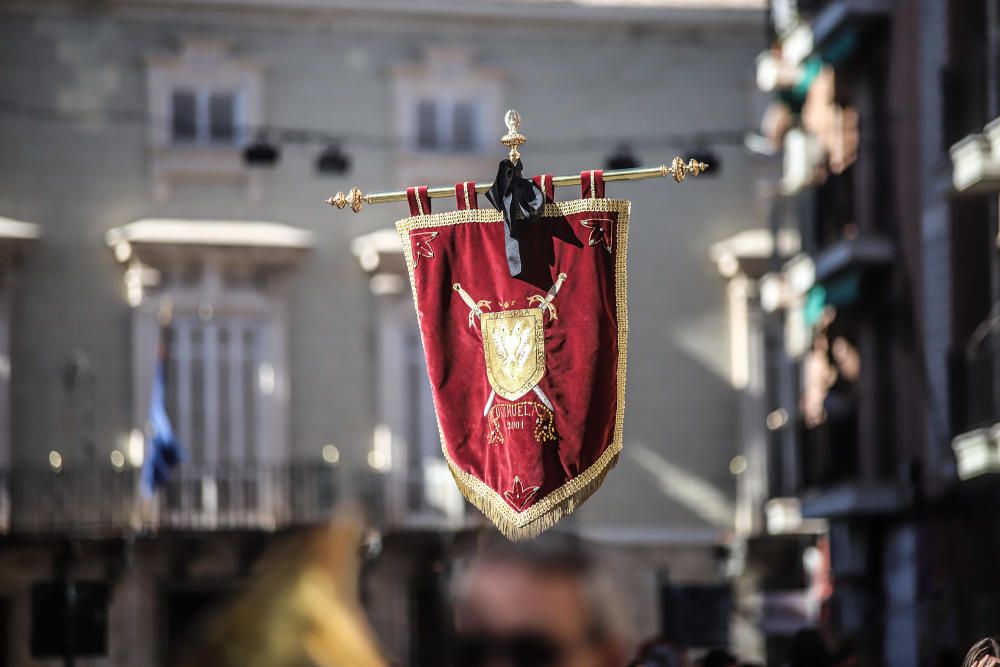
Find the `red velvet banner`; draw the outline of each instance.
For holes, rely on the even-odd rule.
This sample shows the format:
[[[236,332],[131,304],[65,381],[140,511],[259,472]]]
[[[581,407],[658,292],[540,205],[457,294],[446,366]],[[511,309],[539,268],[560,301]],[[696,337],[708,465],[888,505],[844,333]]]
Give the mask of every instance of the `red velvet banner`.
[[[627,228],[631,203],[603,198],[601,172],[585,172],[584,199],[546,204],[543,219],[529,227],[519,239],[524,272],[517,278],[511,278],[504,251],[504,222],[500,212],[466,204],[467,186],[458,185],[459,210],[432,215],[415,190],[414,215],[396,223],[409,271],[445,457],[462,493],[510,539],[528,539],[547,529],[589,497],[599,486],[621,452],[627,333],[626,288]]]

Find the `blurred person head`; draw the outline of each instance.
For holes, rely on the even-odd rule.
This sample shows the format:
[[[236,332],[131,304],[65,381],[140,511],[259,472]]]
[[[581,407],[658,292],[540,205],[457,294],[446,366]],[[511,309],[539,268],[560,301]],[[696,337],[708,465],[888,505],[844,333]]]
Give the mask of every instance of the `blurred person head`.
[[[987,637],[975,643],[967,653],[961,667],[996,667],[1000,666],[1000,646],[993,638]]]
[[[814,628],[803,628],[796,632],[789,645],[787,660],[788,667],[832,667],[833,663],[832,657],[820,632]]]
[[[737,659],[726,650],[719,648],[714,648],[707,652],[700,662],[701,667],[737,667]]]
[[[530,542],[514,543],[492,540],[455,575],[455,635],[453,639],[452,667],[619,667],[626,662],[624,647],[626,634],[612,585],[579,541],[559,533],[548,533]]]
[[[673,643],[662,637],[657,637],[646,641],[639,647],[636,658],[629,667],[686,667],[687,662],[683,651],[677,647]]]

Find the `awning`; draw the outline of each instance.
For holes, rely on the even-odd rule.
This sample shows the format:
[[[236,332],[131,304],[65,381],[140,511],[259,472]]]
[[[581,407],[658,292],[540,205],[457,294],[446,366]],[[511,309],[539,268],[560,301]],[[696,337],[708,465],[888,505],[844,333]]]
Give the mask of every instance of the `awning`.
[[[391,261],[397,259],[402,260],[403,248],[398,235],[394,229],[382,229],[356,237],[351,243],[351,251],[357,258],[362,269],[368,272],[374,272],[382,267],[387,260]]]
[[[41,229],[39,225],[6,217],[0,216],[0,260],[6,260],[18,254],[27,246],[33,243],[41,237]]]
[[[0,241],[14,241],[12,242],[25,241],[30,242],[38,239],[41,235],[40,227],[36,224],[17,220],[11,218],[0,216]]]
[[[727,279],[740,272],[752,278],[759,278],[766,272],[773,256],[777,255],[779,259],[784,260],[800,251],[800,235],[796,229],[782,229],[777,231],[777,244],[774,235],[770,229],[753,229],[740,232],[711,246],[709,250],[709,255],[721,275]]]
[[[402,244],[395,230],[388,228],[374,231],[357,237],[351,241],[351,251],[357,258],[360,266],[370,277],[370,290],[377,295],[399,294],[405,291],[408,282]]]
[[[266,264],[283,263],[314,247],[312,232],[281,223],[259,221],[147,218],[108,230],[104,241],[114,251],[116,259],[124,263],[137,254],[142,260],[154,256],[212,249],[223,251],[239,250],[244,256],[251,252],[254,261]]]

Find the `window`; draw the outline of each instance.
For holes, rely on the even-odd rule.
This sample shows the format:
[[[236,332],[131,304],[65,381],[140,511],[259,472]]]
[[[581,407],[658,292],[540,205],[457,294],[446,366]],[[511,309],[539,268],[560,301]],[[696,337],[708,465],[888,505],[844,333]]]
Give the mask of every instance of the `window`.
[[[172,138],[175,143],[192,142],[197,139],[197,98],[195,92],[188,90],[175,90],[172,96],[172,113],[171,118]]]
[[[479,148],[478,135],[477,110],[475,104],[469,101],[450,102],[446,100],[420,100],[416,105],[416,146],[417,150],[463,153],[475,152]]]
[[[238,143],[242,138],[239,132],[238,105],[238,93],[230,91],[219,91],[178,89],[173,92],[171,99],[171,139],[173,144],[214,144],[221,145]]]
[[[237,94],[230,92],[214,92],[209,97],[209,137],[211,141],[221,143],[233,143],[237,138],[237,120]]]
[[[19,259],[25,256],[41,235],[41,228],[33,223],[0,216],[0,303],[9,304],[13,290],[13,276],[20,264]],[[0,467],[5,467],[9,464],[11,455],[10,426],[11,351],[10,347],[11,319],[15,315],[9,305],[0,307]],[[6,488],[0,487],[0,530],[6,527],[9,519],[9,506]]]
[[[100,657],[108,655],[108,627],[109,585],[101,581],[61,581],[34,582],[31,587],[30,649],[32,658],[65,658],[69,655],[83,657]],[[70,635],[65,631],[67,627],[74,627],[77,633]]]
[[[159,201],[167,201],[177,183],[238,183],[247,185],[247,195],[252,199],[259,196],[259,176],[246,168],[242,156],[242,148],[251,137],[252,129],[263,125],[263,79],[261,67],[232,53],[227,44],[207,40],[188,40],[177,54],[159,54],[146,57],[148,101],[150,120],[151,172],[154,197]]]
[[[412,304],[405,292],[380,295],[376,301],[379,321],[376,343],[379,404],[377,410],[379,423],[391,440],[391,467],[379,471],[387,478],[386,501],[391,520],[410,524],[423,522],[451,524],[462,520],[464,513],[464,500],[455,486],[442,452],[424,354]]]
[[[404,432],[410,455],[407,460],[407,503],[409,511],[424,511],[430,508],[442,509],[428,486],[432,483],[433,469],[443,461],[430,387],[427,377],[427,369],[418,328],[415,322],[408,326],[404,323],[405,366],[403,370],[409,404],[406,411],[407,421]]]
[[[272,365],[264,361],[261,352],[261,342],[266,333],[266,323],[260,318],[212,313],[210,319],[205,319],[205,309],[200,313],[180,313],[173,316],[169,331],[168,360],[168,410],[191,463],[199,464],[211,459],[250,462],[260,458],[259,428],[260,403],[274,392],[275,371]]]
[[[477,146],[476,110],[473,104],[468,102],[461,102],[454,105],[453,128],[454,148],[458,151],[473,151]]]
[[[394,133],[406,139],[395,157],[396,181],[403,183],[422,183],[440,180],[454,182],[494,164],[494,151],[486,150],[495,143],[496,132],[503,130],[507,73],[502,69],[477,62],[472,51],[460,48],[431,47],[419,60],[398,63],[393,66],[390,80],[392,90]]]
[[[417,147],[426,150],[432,150],[440,147],[440,140],[438,134],[438,130],[437,107],[433,101],[422,100],[417,107]]]
[[[266,449],[274,445],[261,439],[264,414],[263,406],[275,393],[275,365],[266,359],[264,344],[270,327],[266,317],[221,313],[201,307],[197,312],[175,313],[168,330],[167,409],[186,455],[187,468],[194,474],[184,475],[166,488],[166,508],[171,511],[203,512],[207,511],[234,512],[236,516],[246,516],[259,509],[261,484],[267,482],[268,470],[255,470],[256,463],[267,459]]]

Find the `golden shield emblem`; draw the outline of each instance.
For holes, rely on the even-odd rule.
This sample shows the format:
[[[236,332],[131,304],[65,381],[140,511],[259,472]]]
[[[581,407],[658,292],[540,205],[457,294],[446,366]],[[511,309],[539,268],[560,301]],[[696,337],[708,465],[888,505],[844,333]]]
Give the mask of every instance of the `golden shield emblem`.
[[[492,312],[484,312],[480,318],[488,381],[496,394],[510,401],[518,399],[533,389],[544,375],[545,367],[543,312],[540,308]]]

